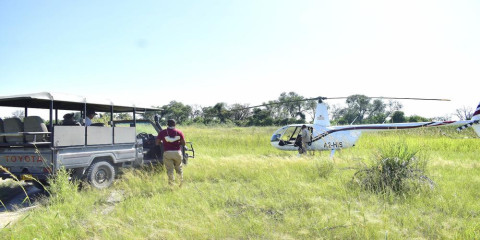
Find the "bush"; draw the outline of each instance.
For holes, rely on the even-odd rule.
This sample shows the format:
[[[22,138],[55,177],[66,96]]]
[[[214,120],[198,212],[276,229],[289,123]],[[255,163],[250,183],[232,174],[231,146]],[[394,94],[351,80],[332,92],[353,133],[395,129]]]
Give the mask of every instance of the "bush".
[[[426,162],[425,158],[419,156],[419,151],[415,149],[410,149],[406,144],[398,143],[394,143],[392,144],[388,144],[379,150],[375,160],[372,164],[361,169],[354,174],[353,178],[353,182],[357,184],[363,189],[377,193],[388,193],[392,192],[398,194],[407,193],[412,191],[421,190],[425,185],[431,188],[434,186],[434,182],[425,175]]]

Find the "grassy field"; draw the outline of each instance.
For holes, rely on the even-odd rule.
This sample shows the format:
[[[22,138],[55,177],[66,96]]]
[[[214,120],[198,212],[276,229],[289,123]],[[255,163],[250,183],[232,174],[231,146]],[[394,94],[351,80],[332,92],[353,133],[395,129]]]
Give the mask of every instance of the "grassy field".
[[[31,211],[14,224],[0,230],[0,237],[6,239],[354,239],[478,239],[480,235],[480,192],[480,139],[475,139],[471,132],[460,136],[446,130],[424,130],[365,134],[354,148],[338,151],[332,161],[327,152],[317,153],[313,156],[297,157],[296,152],[283,152],[270,147],[269,138],[275,128],[224,128],[220,127],[204,128],[182,128],[188,140],[194,142],[196,156],[185,168],[185,182],[182,187],[168,187],[166,174],[160,167],[125,171],[112,187],[106,190],[85,189],[77,191],[75,185],[60,177],[50,190],[53,196],[44,200],[42,206]],[[360,168],[373,162],[379,149],[390,147],[393,142],[418,150],[427,161],[427,176],[435,182],[435,187],[400,193],[374,193],[363,190],[352,182],[352,177]]]

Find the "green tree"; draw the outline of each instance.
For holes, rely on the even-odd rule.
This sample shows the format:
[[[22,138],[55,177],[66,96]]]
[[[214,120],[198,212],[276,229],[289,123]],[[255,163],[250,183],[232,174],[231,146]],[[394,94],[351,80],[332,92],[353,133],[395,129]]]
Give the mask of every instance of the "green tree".
[[[426,122],[430,121],[430,120],[424,117],[418,116],[419,115],[415,115],[408,117],[406,120],[409,122]]]
[[[188,105],[184,105],[183,103],[175,101],[171,101],[170,103],[161,107],[160,115],[162,120],[162,124],[166,124],[167,119],[175,119],[178,124],[182,124],[188,120],[190,115],[191,115],[192,108]]]
[[[392,114],[391,121],[394,123],[401,123],[406,122],[406,118],[404,112],[402,111],[396,111]]]
[[[202,114],[201,118],[203,119],[203,123],[208,124],[212,123],[216,123],[216,114],[213,108],[214,107],[209,106],[207,107],[203,107],[202,110]]]
[[[343,108],[336,106],[332,109],[332,120],[340,124],[350,124],[354,123],[358,124],[367,123],[384,123],[388,117],[392,115],[396,111],[402,108],[401,104],[395,101],[389,101],[387,105],[380,99],[375,99],[372,103],[370,98],[364,95],[353,95],[348,97],[346,101],[347,107]]]
[[[274,119],[288,117],[286,113],[284,112],[282,112],[282,107],[280,102],[276,100],[271,100],[267,102],[263,102],[262,105],[266,105],[264,106],[265,110],[266,110],[270,112],[270,117],[272,117]]]
[[[195,120],[197,118],[202,116],[202,107],[200,105],[194,104],[195,105],[191,105],[192,110],[191,112],[190,119]]]
[[[227,109],[227,104],[225,103],[218,103],[211,107],[206,107],[202,108],[204,123],[208,124],[217,123],[226,123],[230,121],[230,117],[234,114],[232,112]]]
[[[248,117],[252,115],[248,104],[232,104],[234,105],[230,106],[231,116],[232,120],[238,125],[245,125],[246,122]]]
[[[370,105],[368,113],[368,117],[366,118],[366,122],[369,123],[381,123],[385,121],[386,117],[387,117],[385,113],[386,105],[383,101],[379,99],[375,99],[371,105]]]
[[[305,101],[301,101],[305,98],[294,92],[288,92],[290,93],[283,92],[278,99],[278,101],[283,111],[285,111],[289,116],[293,118],[297,117],[300,112],[301,114],[304,109],[305,109],[306,103]]]
[[[252,116],[248,118],[248,122],[247,125],[250,126],[268,126],[273,125],[274,121],[272,117],[271,116],[271,112],[268,110],[262,110],[258,108],[256,108],[253,110],[253,114]]]
[[[225,123],[231,118],[229,117],[233,114],[227,109],[227,104],[225,103],[218,103],[213,106],[213,111],[215,112],[216,116],[220,121],[220,123]]]
[[[348,108],[347,112],[349,117],[354,119],[350,119],[352,124],[354,122],[360,123],[363,123],[363,120],[369,111],[371,110],[372,106],[370,103],[370,98],[364,95],[351,95],[346,100]]]

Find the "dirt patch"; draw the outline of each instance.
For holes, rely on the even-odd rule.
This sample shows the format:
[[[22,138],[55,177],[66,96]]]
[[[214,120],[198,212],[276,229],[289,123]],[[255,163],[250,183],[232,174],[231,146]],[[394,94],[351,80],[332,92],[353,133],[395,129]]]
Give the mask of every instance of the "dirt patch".
[[[12,212],[6,212],[0,213],[0,228],[3,228],[9,226],[9,225],[14,223],[20,219],[25,213],[34,208],[37,207],[36,204],[35,206],[25,207],[27,208],[22,208],[16,211]]]

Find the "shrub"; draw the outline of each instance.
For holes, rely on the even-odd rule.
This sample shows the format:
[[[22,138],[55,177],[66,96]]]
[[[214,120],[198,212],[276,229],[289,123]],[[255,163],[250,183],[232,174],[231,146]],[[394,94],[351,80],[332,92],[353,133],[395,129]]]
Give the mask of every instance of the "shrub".
[[[398,194],[407,193],[412,191],[421,190],[425,185],[431,188],[434,186],[434,182],[425,175],[426,162],[425,158],[420,156],[419,151],[415,149],[411,149],[404,143],[392,143],[380,148],[374,161],[370,166],[366,166],[355,173],[353,177],[353,182],[357,184],[363,189],[377,193],[388,193],[392,192]]]

